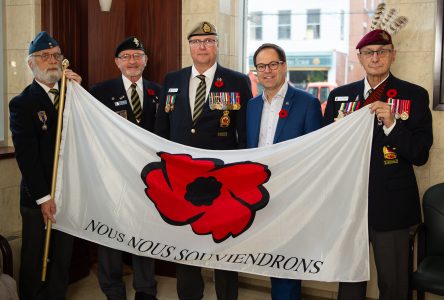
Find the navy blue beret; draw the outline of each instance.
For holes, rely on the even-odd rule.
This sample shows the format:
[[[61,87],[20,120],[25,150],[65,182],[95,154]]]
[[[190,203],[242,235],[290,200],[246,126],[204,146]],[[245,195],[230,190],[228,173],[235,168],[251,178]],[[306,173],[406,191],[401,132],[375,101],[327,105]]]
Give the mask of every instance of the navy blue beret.
[[[44,31],[42,31],[35,37],[33,41],[31,41],[29,48],[29,54],[39,51],[52,48],[60,45],[59,44],[59,43],[48,34]]]
[[[120,53],[121,52],[125,50],[140,50],[144,52],[145,52],[145,50],[141,41],[137,38],[133,36],[131,36],[127,38],[118,45],[115,51],[115,57],[118,57]]]

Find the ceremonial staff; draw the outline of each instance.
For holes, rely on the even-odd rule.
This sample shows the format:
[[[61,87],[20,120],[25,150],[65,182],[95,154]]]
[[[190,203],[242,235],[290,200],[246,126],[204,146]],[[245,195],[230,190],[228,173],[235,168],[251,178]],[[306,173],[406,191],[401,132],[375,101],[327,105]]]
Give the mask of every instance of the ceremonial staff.
[[[60,145],[60,141],[62,126],[64,105],[65,99],[66,79],[65,70],[69,67],[69,62],[66,58],[62,62],[62,74],[60,94],[59,102],[58,115],[56,137],[54,156],[53,170],[52,174],[51,191],[51,199],[55,200],[55,194],[57,173],[59,156]],[[42,271],[41,281],[43,282],[46,281],[46,276],[48,256],[50,242],[52,223],[50,218],[48,218],[46,226],[45,247],[44,247]]]

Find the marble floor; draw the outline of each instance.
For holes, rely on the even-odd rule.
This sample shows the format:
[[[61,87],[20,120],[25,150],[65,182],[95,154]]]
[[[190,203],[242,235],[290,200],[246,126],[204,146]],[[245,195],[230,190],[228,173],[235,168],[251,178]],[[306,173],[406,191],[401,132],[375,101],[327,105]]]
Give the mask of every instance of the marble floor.
[[[100,290],[95,270],[92,270],[89,276],[75,283],[70,285],[67,296],[67,300],[106,300],[106,298]],[[176,282],[175,278],[159,276],[156,276],[158,287],[158,294],[157,296],[159,300],[177,300],[176,287]],[[270,299],[270,293],[268,288],[258,288],[247,286],[241,284],[239,291],[239,300],[265,300]],[[205,300],[216,300],[214,285],[211,279],[204,277],[205,283]],[[132,276],[129,271],[124,277],[127,289],[127,297],[129,300],[134,299],[134,291],[132,288]],[[310,297],[304,297],[303,300],[325,300],[324,298]]]

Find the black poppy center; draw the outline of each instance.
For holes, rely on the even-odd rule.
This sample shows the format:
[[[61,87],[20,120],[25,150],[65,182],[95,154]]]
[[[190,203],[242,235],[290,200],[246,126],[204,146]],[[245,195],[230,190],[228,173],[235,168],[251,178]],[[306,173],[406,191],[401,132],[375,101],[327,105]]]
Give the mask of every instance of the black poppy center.
[[[208,206],[212,205],[213,201],[220,195],[220,191],[222,184],[216,180],[213,176],[207,178],[201,177],[196,178],[193,182],[187,185],[186,190],[185,199],[192,203],[193,205],[198,206],[206,205]]]

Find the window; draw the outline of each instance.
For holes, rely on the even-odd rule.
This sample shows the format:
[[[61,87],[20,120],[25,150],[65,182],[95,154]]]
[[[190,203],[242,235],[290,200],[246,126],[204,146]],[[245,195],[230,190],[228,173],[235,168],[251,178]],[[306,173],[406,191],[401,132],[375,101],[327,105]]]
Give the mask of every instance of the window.
[[[310,9],[308,10],[307,11],[307,24],[306,35],[306,39],[310,40],[315,39],[320,39],[320,9]]]
[[[244,66],[245,71],[250,71],[250,77],[252,84],[252,89],[256,93],[260,93],[261,87],[254,75],[255,69],[253,61],[253,55],[260,45],[265,42],[280,45],[285,50],[287,61],[287,79],[295,86],[305,90],[310,83],[320,83],[323,87],[341,85],[363,79],[365,72],[357,59],[355,47],[365,32],[366,24],[370,24],[372,14],[380,0],[357,0],[349,1],[339,0],[317,1],[288,1],[250,0],[248,1],[237,1],[244,5],[245,10],[243,14],[242,31],[243,36],[241,42],[245,40],[244,57],[240,61]],[[318,88],[316,92],[319,99],[325,99],[329,90]],[[368,10],[363,9],[366,2]],[[294,5],[298,2],[302,5]],[[322,6],[318,4],[322,2]]]
[[[262,28],[263,17],[263,13],[261,12],[251,12],[249,17],[250,23],[250,39],[253,40],[262,40],[262,32],[263,26]]]
[[[345,17],[344,10],[341,10],[340,15],[340,40],[344,40],[344,39],[345,33],[344,35],[345,29]]]
[[[291,37],[291,11],[289,10],[278,11],[278,39],[282,40],[283,39],[290,39]]]

